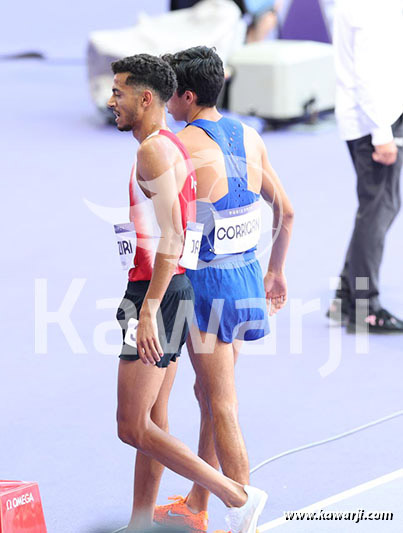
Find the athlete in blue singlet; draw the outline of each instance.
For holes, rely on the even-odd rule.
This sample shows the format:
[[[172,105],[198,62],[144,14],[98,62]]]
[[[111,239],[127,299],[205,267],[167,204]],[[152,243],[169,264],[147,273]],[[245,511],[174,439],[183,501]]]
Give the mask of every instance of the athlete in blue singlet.
[[[168,103],[168,111],[178,120],[184,120],[189,124],[178,135],[192,157],[197,179],[197,221],[204,224],[197,270],[188,270],[187,274],[192,283],[195,294],[195,323],[191,328],[187,344],[196,375],[195,392],[201,408],[201,427],[198,455],[218,469],[220,465],[224,474],[242,483],[249,483],[249,466],[247,453],[238,420],[237,401],[234,379],[234,367],[242,340],[255,340],[268,334],[267,302],[272,315],[284,306],[287,298],[287,286],[284,274],[284,263],[290,237],[293,217],[292,207],[276,174],[269,163],[264,143],[256,131],[238,121],[224,117],[217,111],[215,105],[224,81],[223,65],[215,51],[206,47],[196,47],[176,54],[162,57],[173,67],[177,77],[178,89]],[[154,521],[167,524],[173,520],[201,531],[207,531],[207,508],[209,492],[195,483],[188,496],[172,504],[156,507]],[[261,197],[273,208],[274,239],[268,269],[264,277],[255,252],[261,229],[260,207]]]

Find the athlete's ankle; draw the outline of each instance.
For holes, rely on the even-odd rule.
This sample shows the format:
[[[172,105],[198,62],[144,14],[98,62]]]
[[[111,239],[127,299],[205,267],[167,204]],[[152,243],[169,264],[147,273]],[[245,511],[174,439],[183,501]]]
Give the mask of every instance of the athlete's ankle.
[[[231,496],[230,500],[226,501],[224,501],[224,504],[228,507],[236,507],[238,508],[244,506],[248,499],[248,494],[245,490],[243,485],[239,484],[236,485],[234,493]]]
[[[143,531],[147,529],[151,529],[153,525],[153,513],[147,513],[137,511],[133,512],[127,527],[127,533],[135,532],[139,532]]]
[[[208,503],[209,493],[203,489],[206,494],[197,494],[197,492],[192,489],[186,498],[186,506],[191,512],[196,514],[203,511],[207,511]]]
[[[128,525],[126,530],[125,531],[125,532],[130,533],[142,533],[146,530],[151,530],[153,526],[153,522],[145,522],[131,521]]]

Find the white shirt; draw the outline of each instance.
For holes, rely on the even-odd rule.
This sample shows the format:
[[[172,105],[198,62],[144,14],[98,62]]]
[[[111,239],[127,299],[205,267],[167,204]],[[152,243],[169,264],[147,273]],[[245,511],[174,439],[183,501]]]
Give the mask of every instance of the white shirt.
[[[336,7],[334,15],[334,48],[337,79],[336,100],[336,115],[341,136],[344,140],[353,140],[371,133],[373,145],[385,144],[393,140],[393,136],[391,126],[403,112],[403,0],[336,0]]]

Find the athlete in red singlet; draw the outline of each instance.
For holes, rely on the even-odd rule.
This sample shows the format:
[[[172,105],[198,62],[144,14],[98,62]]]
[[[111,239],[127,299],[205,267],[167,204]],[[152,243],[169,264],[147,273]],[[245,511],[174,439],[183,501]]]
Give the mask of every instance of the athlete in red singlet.
[[[178,263],[184,248],[186,222],[194,220],[195,176],[187,153],[180,141],[166,129],[165,105],[177,88],[175,75],[171,67],[159,58],[144,53],[113,62],[114,82],[109,105],[115,114],[117,127],[122,131],[130,131],[139,142],[136,171],[132,173],[130,190],[131,218],[135,225],[138,239],[133,267],[130,271],[126,294],[118,310],[117,317],[122,327],[124,340],[120,357],[118,383],[118,432],[121,440],[137,449],[132,517],[127,531],[143,531],[151,526],[163,465],[199,484],[218,496],[237,518],[234,533],[255,533],[252,518],[261,505],[261,499],[246,487],[222,475],[168,433],[167,404],[176,369],[176,359],[186,339],[188,327],[185,317],[191,315],[194,293],[189,280]]]
[[[150,280],[152,272],[158,243],[161,233],[152,201],[145,194],[138,183],[136,175],[136,166],[134,166],[131,175],[129,188],[130,200],[130,220],[134,223],[137,239],[137,246],[134,261],[134,267],[129,270],[129,281]],[[194,169],[186,149],[177,136],[170,131],[161,129],[150,134],[147,139],[157,135],[165,136],[176,145],[184,158],[187,170],[187,177],[179,196],[179,201],[181,213],[182,229],[185,235],[187,221],[196,221],[196,178]],[[177,264],[173,274],[184,274],[186,269]]]

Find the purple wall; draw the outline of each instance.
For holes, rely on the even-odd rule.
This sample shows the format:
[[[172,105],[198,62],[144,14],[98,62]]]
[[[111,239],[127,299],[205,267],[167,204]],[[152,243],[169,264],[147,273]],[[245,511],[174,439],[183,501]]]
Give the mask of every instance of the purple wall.
[[[288,9],[284,15],[284,19],[281,27],[280,38],[284,39],[299,40],[310,40],[328,43],[331,42],[331,33],[326,16],[325,4],[329,4],[329,2],[322,2],[319,0],[294,0],[290,2]]]

